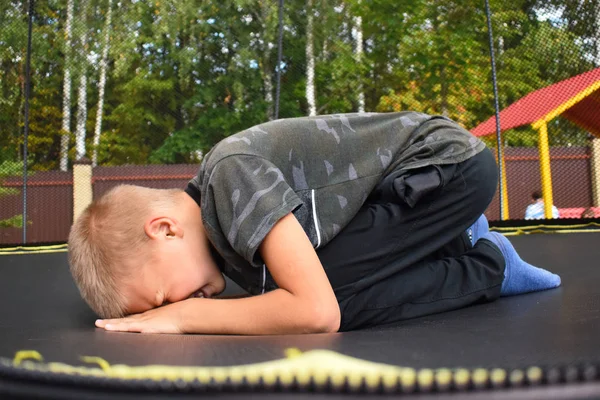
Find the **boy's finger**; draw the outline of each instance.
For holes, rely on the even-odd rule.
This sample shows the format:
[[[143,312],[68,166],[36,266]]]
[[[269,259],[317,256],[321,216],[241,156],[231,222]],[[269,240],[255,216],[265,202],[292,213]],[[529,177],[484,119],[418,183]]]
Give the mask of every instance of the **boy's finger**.
[[[120,319],[99,319],[95,321],[95,325],[98,327],[103,328],[108,324],[115,324],[123,322],[127,320],[126,318],[122,318]]]
[[[114,323],[109,323],[105,324],[104,329],[110,331],[133,332],[141,332],[141,327],[137,324],[129,322],[118,322]]]

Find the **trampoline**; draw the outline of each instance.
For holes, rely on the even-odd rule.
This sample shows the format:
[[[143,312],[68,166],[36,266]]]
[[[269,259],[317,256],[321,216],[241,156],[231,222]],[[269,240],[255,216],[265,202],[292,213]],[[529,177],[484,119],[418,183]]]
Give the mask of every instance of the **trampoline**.
[[[560,289],[501,299],[495,302],[372,329],[334,334],[252,337],[204,335],[149,335],[107,332],[93,328],[95,315],[82,301],[69,275],[66,251],[58,249],[36,254],[5,251],[0,260],[0,398],[190,398],[206,396],[221,398],[309,398],[320,399],[390,396],[429,398],[600,398],[600,268],[598,264],[600,232],[560,234],[529,234],[509,237],[525,259],[560,274],[564,282]]]

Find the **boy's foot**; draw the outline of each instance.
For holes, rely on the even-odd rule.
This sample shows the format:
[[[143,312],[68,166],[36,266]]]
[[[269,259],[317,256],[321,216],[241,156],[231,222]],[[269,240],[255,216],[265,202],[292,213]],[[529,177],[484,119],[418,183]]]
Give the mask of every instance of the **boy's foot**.
[[[482,214],[473,225],[470,226],[467,230],[468,235],[472,245],[473,245],[482,237],[489,232],[489,226],[488,221],[484,214]]]
[[[504,256],[506,263],[504,274],[505,278],[501,288],[501,296],[507,296],[549,289],[558,287],[561,283],[561,278],[557,275],[543,269],[530,265],[521,259],[508,239],[504,236],[496,232],[489,232],[482,237],[494,243],[500,250]]]

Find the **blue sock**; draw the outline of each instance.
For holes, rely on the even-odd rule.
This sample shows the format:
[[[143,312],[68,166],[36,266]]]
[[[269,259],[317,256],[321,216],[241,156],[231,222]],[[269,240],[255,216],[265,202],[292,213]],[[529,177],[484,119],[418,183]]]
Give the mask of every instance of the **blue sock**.
[[[488,221],[484,214],[482,214],[473,225],[468,228],[467,232],[471,241],[472,246],[482,237],[489,232],[489,226]]]
[[[505,278],[501,288],[501,296],[508,296],[531,292],[544,290],[558,287],[561,283],[561,278],[557,275],[543,269],[530,265],[521,259],[508,239],[504,236],[496,232],[490,232],[482,237],[494,243],[501,251],[504,256],[506,262],[505,273],[504,271]]]

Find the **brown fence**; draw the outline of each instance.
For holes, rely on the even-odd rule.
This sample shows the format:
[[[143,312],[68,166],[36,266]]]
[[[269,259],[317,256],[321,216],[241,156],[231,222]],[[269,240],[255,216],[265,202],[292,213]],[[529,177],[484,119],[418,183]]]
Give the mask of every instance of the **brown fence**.
[[[189,180],[197,173],[198,165],[181,164],[179,165],[159,165],[137,166],[101,167],[94,168],[92,181],[94,198],[102,195],[115,186],[121,184],[129,184],[155,188],[184,188]]]
[[[72,220],[73,199],[72,190],[72,172],[49,171],[47,172],[35,172],[28,176],[27,195],[27,243],[61,242],[66,240]],[[23,214],[22,177],[8,179],[1,185],[5,188],[12,189],[19,194],[0,197],[0,220]],[[0,228],[0,244],[13,244],[22,243],[22,228]]]
[[[73,182],[72,173],[68,172],[49,171],[33,173],[28,179],[28,218],[27,243],[65,242],[73,219]],[[556,147],[551,149],[551,161],[554,196],[554,203],[560,209],[593,207],[590,162],[590,151],[588,147]],[[93,196],[97,197],[119,184],[132,184],[157,188],[184,188],[189,179],[197,172],[198,165],[152,165],[140,166],[98,167],[93,169]],[[533,191],[541,189],[538,154],[536,148],[506,148],[505,153],[510,219],[522,219]],[[2,182],[3,187],[18,190],[19,194],[0,197],[0,221],[22,213],[22,179],[15,177]],[[0,228],[0,245],[22,244],[22,230],[18,228]],[[491,221],[500,220],[498,193],[485,213]]]
[[[591,171],[590,160],[591,156],[589,147],[574,147],[554,147],[550,149],[551,160],[552,182],[554,204],[560,210],[574,208],[585,208],[593,206]],[[540,171],[538,150],[534,148],[515,148],[505,148],[506,174],[509,210],[509,219],[523,219],[527,205],[531,203],[531,196],[533,191],[541,189]],[[499,193],[497,193],[485,214],[489,220],[500,220],[499,201]]]
[[[66,242],[69,230],[73,220],[73,177],[71,172],[47,171],[49,172],[35,172],[28,179],[27,203],[28,207],[27,244],[43,243]],[[119,184],[131,184],[156,188],[184,188],[187,183],[197,171],[198,165],[151,165],[141,166],[94,167],[92,182],[94,199]],[[0,220],[8,218],[22,213],[23,209],[22,188],[22,179],[15,177],[6,180],[1,186],[18,190],[20,194],[0,197]],[[22,244],[22,228],[0,228],[0,245]]]

